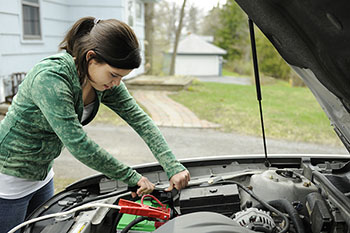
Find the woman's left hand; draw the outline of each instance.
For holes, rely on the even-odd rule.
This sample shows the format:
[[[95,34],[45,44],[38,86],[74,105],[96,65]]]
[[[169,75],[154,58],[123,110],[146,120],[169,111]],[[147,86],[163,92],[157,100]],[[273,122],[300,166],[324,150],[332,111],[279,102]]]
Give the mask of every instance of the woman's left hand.
[[[146,177],[142,176],[140,180],[137,183],[137,184],[139,187],[136,193],[134,192],[131,193],[132,198],[135,198],[137,196],[141,197],[140,196],[151,193],[154,189],[155,185],[149,181]]]
[[[190,174],[188,170],[185,170],[178,173],[171,177],[169,183],[169,187],[165,190],[167,191],[171,191],[174,187],[178,190],[180,190],[186,187],[187,186],[190,179]]]

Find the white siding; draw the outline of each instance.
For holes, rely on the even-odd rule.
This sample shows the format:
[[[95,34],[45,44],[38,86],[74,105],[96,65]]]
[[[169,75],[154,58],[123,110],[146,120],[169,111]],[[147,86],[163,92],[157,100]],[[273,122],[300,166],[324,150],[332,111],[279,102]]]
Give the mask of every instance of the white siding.
[[[0,0],[0,12],[3,13],[3,12],[8,13],[14,13],[18,14],[19,10],[18,5],[18,1],[16,0]]]
[[[69,21],[65,20],[67,17],[67,7],[61,4],[66,2],[65,0],[58,2],[59,1],[47,0],[40,0],[40,10],[41,22],[42,40],[23,40],[22,35],[22,15],[21,0],[13,0],[9,1],[5,0],[0,0],[0,18],[1,22],[7,22],[0,30],[0,50],[2,63],[0,71],[0,76],[8,76],[14,72],[26,72],[37,62],[43,58],[58,51],[58,45],[67,29]]]
[[[107,7],[101,6],[97,7],[97,6],[73,6],[69,8],[70,15],[72,16],[72,21],[76,21],[80,18],[87,16],[92,16],[97,18],[104,19],[115,18],[120,19],[121,13],[122,15],[121,9],[119,6],[111,7],[105,6]]]
[[[215,55],[177,55],[176,57],[175,70],[175,74],[178,75],[184,75],[205,76],[218,76],[219,74],[219,56]]]
[[[100,7],[100,6],[104,7],[108,7],[123,6],[124,4],[123,0],[97,0],[99,1],[93,0],[70,0],[68,1],[70,6],[81,6],[86,7],[84,6],[95,7]]]
[[[123,17],[123,21],[128,24],[128,18],[129,16],[133,17],[133,23],[132,28],[137,36],[137,37],[139,41],[141,52],[142,62],[139,68],[131,72],[125,79],[137,76],[138,75],[144,73],[144,65],[145,61],[144,52],[144,39],[145,35],[144,33],[145,29],[144,20],[144,5],[142,1],[138,0],[132,0],[131,7],[130,12],[128,8],[129,0],[123,0],[125,6],[124,11],[125,17]],[[142,15],[141,19],[137,19],[135,9],[137,7],[135,7],[137,3],[142,3],[141,5],[141,9]]]
[[[0,82],[0,103],[3,102],[5,102],[5,98],[4,83],[2,82]],[[1,81],[1,76],[0,79]]]
[[[1,26],[0,29],[0,35],[11,35],[15,34],[16,35],[20,35],[21,32],[19,22],[19,13],[15,12],[16,13],[4,12],[1,8],[0,13]]]
[[[3,84],[4,77],[0,75],[0,99],[0,103],[5,101],[4,82]],[[3,64],[2,60],[1,51],[0,52],[0,73],[1,75],[3,67],[2,63]]]
[[[98,18],[105,19],[114,18],[126,22],[128,14],[127,5],[128,0],[73,0],[39,0],[40,5],[40,9],[42,40],[31,41],[23,39],[22,26],[22,13],[21,0],[0,0],[0,20],[1,24],[0,31],[0,82],[14,72],[28,72],[32,66],[45,57],[57,52],[59,44],[68,30],[77,19],[86,16],[92,16]],[[144,5],[142,0],[133,0],[135,5],[136,2],[141,3],[142,18],[137,19],[135,14],[133,28],[139,40],[141,48],[143,61],[141,67],[130,74],[129,77],[144,73]],[[4,94],[0,85],[0,101],[2,103]]]

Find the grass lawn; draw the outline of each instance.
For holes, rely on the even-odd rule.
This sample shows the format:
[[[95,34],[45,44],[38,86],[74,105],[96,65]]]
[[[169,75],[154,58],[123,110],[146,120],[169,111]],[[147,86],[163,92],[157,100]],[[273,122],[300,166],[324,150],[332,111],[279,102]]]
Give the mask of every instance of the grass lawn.
[[[247,76],[242,76],[242,75],[235,72],[230,71],[224,68],[223,68],[222,72],[222,76],[230,76],[244,78],[251,78]]]
[[[117,126],[120,125],[125,125],[126,123],[114,112],[106,106],[104,104],[100,104],[100,107],[98,112],[96,116],[93,120],[92,123],[95,124],[112,124]]]
[[[274,84],[262,86],[262,103],[265,128],[267,137],[272,138],[319,143],[333,145],[340,145],[341,143],[331,127],[328,119],[309,89],[301,87],[290,87],[286,82],[278,82]],[[222,130],[229,132],[233,131],[251,135],[261,135],[261,130],[258,103],[256,96],[255,86],[246,86],[230,84],[210,83],[198,82],[187,90],[170,96],[174,100],[186,106],[194,112],[200,118],[222,125]]]
[[[223,69],[222,71],[222,75],[225,76],[242,76],[237,73],[230,71],[226,69]]]

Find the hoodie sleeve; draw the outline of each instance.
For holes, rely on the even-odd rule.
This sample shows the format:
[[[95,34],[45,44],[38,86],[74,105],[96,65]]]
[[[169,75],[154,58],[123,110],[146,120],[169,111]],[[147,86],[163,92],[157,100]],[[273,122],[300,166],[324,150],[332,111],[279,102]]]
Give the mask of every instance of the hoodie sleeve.
[[[101,102],[107,106],[115,112],[133,128],[140,136],[144,140],[159,163],[165,171],[169,179],[174,175],[186,169],[179,161],[177,161],[174,155],[170,149],[165,139],[158,128],[153,121],[139,106],[130,94],[126,88],[124,83],[122,81],[120,85],[104,92],[102,98]]]
[[[78,119],[75,109],[74,100],[71,85],[67,78],[64,71],[53,71],[47,70],[37,74],[31,85],[31,96],[33,101],[38,107],[55,133],[70,152],[75,157],[80,161],[91,168],[100,172],[111,178],[120,180],[132,186],[136,185],[141,177],[139,173],[119,161],[89,138],[83,129]]]

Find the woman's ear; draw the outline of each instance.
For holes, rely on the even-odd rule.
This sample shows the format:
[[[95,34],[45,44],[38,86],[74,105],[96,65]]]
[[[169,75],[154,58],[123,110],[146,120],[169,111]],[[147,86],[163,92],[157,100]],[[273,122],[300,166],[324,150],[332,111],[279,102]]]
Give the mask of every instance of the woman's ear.
[[[93,50],[89,50],[86,54],[86,61],[90,61],[88,60],[91,59],[93,56],[94,58],[96,54]]]

